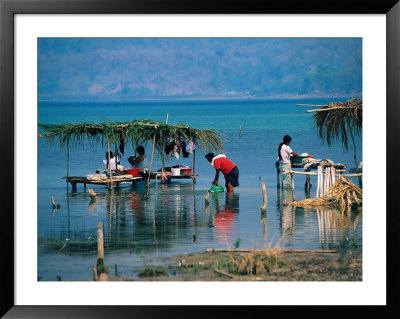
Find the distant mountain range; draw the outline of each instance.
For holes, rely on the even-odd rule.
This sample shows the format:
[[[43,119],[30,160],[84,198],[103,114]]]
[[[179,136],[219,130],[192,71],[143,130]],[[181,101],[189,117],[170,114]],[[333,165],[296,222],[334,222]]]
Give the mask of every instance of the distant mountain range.
[[[52,39],[40,38],[39,42],[38,69],[38,88],[39,100],[99,99],[106,100],[197,98],[251,98],[274,97],[362,96],[362,38],[168,38],[140,39],[118,38],[93,39],[73,38]]]

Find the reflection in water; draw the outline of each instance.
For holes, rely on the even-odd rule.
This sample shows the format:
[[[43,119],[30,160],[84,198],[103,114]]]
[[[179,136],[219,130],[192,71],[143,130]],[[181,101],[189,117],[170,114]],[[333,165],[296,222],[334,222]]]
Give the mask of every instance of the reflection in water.
[[[234,229],[236,219],[239,212],[239,198],[240,198],[238,193],[228,193],[224,194],[220,193],[215,193],[211,198],[215,205],[215,218],[214,216],[215,232],[216,237],[221,241],[229,243],[235,234]],[[220,201],[223,196],[225,197],[225,205],[221,205]]]
[[[150,188],[132,187],[122,187],[118,189],[96,189],[97,197],[91,197],[87,192],[68,189],[62,208],[52,215],[51,208],[41,208],[39,215],[39,257],[42,262],[39,270],[42,276],[52,266],[43,262],[49,258],[78,258],[78,256],[91,255],[86,259],[90,264],[97,251],[97,224],[100,220],[104,226],[104,242],[106,259],[114,257],[119,266],[132,264],[132,258],[140,259],[139,264],[143,264],[143,258],[156,258],[161,255],[166,256],[202,251],[206,248],[228,248],[240,237],[240,248],[252,248],[257,246],[257,241],[263,243],[263,248],[273,248],[277,246],[290,249],[336,249],[343,240],[349,238],[347,244],[353,243],[361,245],[362,212],[353,212],[342,214],[333,209],[304,209],[282,204],[282,200],[292,201],[292,190],[277,190],[276,198],[273,197],[266,212],[260,214],[260,200],[259,193],[210,193],[209,205],[205,205],[204,197],[207,190],[197,188],[193,183],[154,184]],[[54,266],[57,270],[72,267],[64,264],[66,260],[62,259]],[[78,264],[78,268],[85,264]]]
[[[282,205],[281,208],[280,213],[281,211],[280,220],[280,227],[282,232],[282,236],[283,236],[286,242],[291,242],[293,239],[293,235],[295,224],[295,213],[296,209],[294,206],[290,205]],[[293,197],[292,190],[290,189],[282,189],[282,201],[285,200],[289,202],[289,201],[293,201]]]
[[[330,247],[340,239],[346,239],[348,240],[351,236],[351,229],[352,227],[355,231],[360,220],[361,220],[362,214],[361,212],[351,212],[347,214],[342,213],[338,210],[330,208],[325,208],[321,209],[317,209],[318,233],[318,238],[322,248],[326,247]]]

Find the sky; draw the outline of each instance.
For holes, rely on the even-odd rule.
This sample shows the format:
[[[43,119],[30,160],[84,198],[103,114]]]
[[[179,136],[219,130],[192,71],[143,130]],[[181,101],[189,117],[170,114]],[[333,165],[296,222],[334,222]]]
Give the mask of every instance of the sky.
[[[39,38],[38,43],[38,92],[39,100],[122,100],[145,99],[209,98],[253,98],[355,96],[362,96],[362,38],[356,38]]]

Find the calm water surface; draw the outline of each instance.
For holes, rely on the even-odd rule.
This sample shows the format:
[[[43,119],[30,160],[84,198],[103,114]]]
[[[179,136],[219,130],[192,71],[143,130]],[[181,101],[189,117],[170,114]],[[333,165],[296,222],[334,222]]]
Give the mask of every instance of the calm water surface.
[[[339,141],[330,148],[320,139],[311,115],[295,103],[322,104],[339,99],[315,99],[311,100],[260,101],[158,102],[114,103],[40,103],[39,108],[39,123],[78,122],[82,121],[97,122],[107,119],[122,121],[146,118],[164,121],[168,111],[170,123],[186,123],[197,128],[215,128],[222,134],[227,156],[237,164],[240,170],[240,186],[232,196],[225,193],[213,194],[210,198],[210,204],[206,208],[204,197],[211,184],[215,171],[204,158],[204,153],[198,149],[196,156],[196,173],[200,174],[196,184],[184,180],[165,185],[153,181],[149,190],[141,185],[134,187],[124,183],[121,188],[110,191],[104,186],[90,186],[98,194],[93,201],[81,184],[74,192],[61,178],[66,175],[66,152],[42,139],[38,139],[39,169],[38,198],[38,275],[41,280],[54,281],[59,276],[64,280],[92,280],[92,266],[96,263],[97,249],[96,239],[98,221],[103,223],[105,242],[105,263],[111,267],[116,264],[121,275],[136,276],[138,270],[145,265],[162,264],[165,257],[202,251],[206,248],[232,248],[238,240],[241,248],[279,247],[293,249],[334,249],[343,248],[362,250],[362,213],[343,214],[333,209],[305,209],[281,205],[283,199],[291,200],[291,192],[287,193],[276,188],[276,170],[274,166],[278,145],[285,134],[292,135],[292,149],[299,153],[306,152],[317,158],[327,158],[354,167],[352,152],[343,150]],[[106,145],[72,145],[70,152],[70,176],[84,176],[102,168]],[[315,187],[307,195],[304,190],[304,177],[296,176],[296,196],[298,200],[315,195]],[[259,208],[262,202],[260,182],[266,182],[268,195],[268,208],[266,214],[262,214]],[[183,164],[192,166],[192,157],[188,159],[170,159],[167,165]],[[121,165],[128,166],[127,158],[133,153],[133,145],[126,145],[125,154]],[[358,161],[362,161],[362,142],[359,136],[356,141]],[[51,196],[61,205],[60,209],[52,211]],[[161,167],[160,157],[156,155],[153,168],[157,169]],[[147,144],[145,154],[151,154],[151,145]],[[240,126],[243,126],[242,137],[238,135]],[[315,186],[317,180],[313,176],[312,181]]]

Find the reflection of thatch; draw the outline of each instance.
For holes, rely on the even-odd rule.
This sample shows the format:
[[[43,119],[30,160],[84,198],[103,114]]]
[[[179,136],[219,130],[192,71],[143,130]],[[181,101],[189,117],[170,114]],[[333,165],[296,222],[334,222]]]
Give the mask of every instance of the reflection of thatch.
[[[107,121],[103,123],[88,123],[90,122],[78,123],[50,124],[39,124],[40,137],[46,137],[52,142],[57,142],[61,147],[71,142],[75,142],[82,143],[86,138],[89,142],[102,143],[107,141],[111,144],[118,143],[122,138],[125,142],[130,141],[145,143],[152,140],[159,141],[161,138],[170,137],[181,140],[194,139],[199,146],[204,150],[222,150],[223,148],[219,134],[212,130],[206,130],[196,129],[186,125],[175,124],[167,124],[163,122],[148,120],[135,120],[131,122],[125,122]],[[157,148],[159,148],[160,143],[157,143]]]
[[[314,110],[309,110],[306,112],[315,112],[314,119],[319,130],[320,138],[326,140],[329,147],[336,138],[340,138],[343,145],[346,150],[348,149],[348,133],[353,140],[353,131],[358,134],[361,133],[362,127],[362,99],[350,99],[345,102],[333,102]]]

